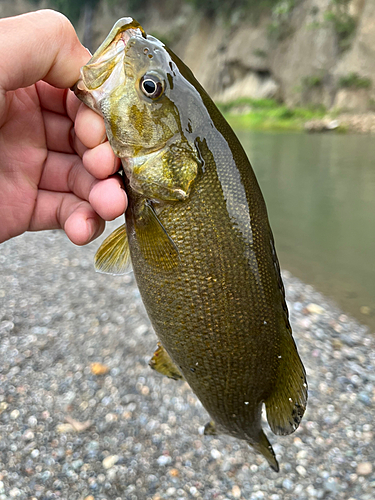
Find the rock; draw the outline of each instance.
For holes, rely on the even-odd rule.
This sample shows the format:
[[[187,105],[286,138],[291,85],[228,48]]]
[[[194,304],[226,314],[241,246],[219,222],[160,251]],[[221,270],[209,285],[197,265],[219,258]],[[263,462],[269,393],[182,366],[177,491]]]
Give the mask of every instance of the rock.
[[[158,464],[162,466],[171,463],[172,460],[170,456],[166,455],[160,455],[157,460]]]
[[[371,462],[362,462],[357,465],[356,473],[359,475],[365,476],[371,474],[373,470],[373,466]]]
[[[241,490],[239,486],[238,485],[234,485],[232,489],[232,496],[235,498],[240,498],[241,496]]]
[[[212,448],[211,453],[212,458],[216,460],[220,458],[221,457],[221,453],[217,449],[213,449]]]
[[[91,363],[90,368],[93,375],[97,375],[98,376],[107,374],[109,372],[109,368],[108,366],[98,362],[94,362],[96,363]]]
[[[119,456],[117,455],[110,455],[103,459],[102,464],[105,469],[109,469],[113,467],[118,461],[119,460]]]
[[[322,307],[314,303],[311,303],[306,306],[307,313],[321,315],[325,312],[325,309]]]

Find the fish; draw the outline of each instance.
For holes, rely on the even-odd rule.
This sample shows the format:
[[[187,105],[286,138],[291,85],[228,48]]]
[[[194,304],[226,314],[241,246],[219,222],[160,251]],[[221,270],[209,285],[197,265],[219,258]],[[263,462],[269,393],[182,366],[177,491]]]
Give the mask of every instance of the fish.
[[[296,430],[305,411],[308,393],[305,370],[293,339],[280,269],[264,200],[250,163],[237,137],[214,103],[186,65],[165,44],[146,32],[138,22],[128,16],[117,21],[107,37],[85,66],[73,90],[80,99],[103,117],[108,139],[115,154],[121,158],[123,179],[128,198],[125,223],[104,240],[94,258],[97,271],[121,275],[132,268],[148,315],[158,338],[158,347],[150,362],[150,367],[171,378],[185,380],[209,414],[210,420],[204,428],[207,435],[222,433],[244,440],[267,460],[273,470],[279,471],[279,465],[272,447],[262,427],[262,409],[264,405],[269,426],[275,435],[288,435]]]

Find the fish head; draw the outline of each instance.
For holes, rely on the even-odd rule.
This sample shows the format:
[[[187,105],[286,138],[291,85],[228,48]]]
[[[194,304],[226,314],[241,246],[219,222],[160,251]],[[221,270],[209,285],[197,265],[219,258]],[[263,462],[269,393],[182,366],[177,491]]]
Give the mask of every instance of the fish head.
[[[103,116],[108,138],[115,153],[121,158],[133,158],[161,150],[168,143],[177,142],[184,133],[184,126],[180,103],[190,84],[181,74],[173,60],[170,52],[163,43],[154,37],[146,34],[141,26],[131,18],[121,18],[114,26],[108,36],[89,61],[81,70],[81,77],[72,89],[83,102]]]

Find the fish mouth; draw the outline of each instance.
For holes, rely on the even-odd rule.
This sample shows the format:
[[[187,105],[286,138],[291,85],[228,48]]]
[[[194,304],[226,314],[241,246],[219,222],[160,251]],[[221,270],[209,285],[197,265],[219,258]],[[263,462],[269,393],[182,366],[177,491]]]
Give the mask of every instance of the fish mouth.
[[[117,63],[123,58],[126,45],[133,36],[147,38],[147,35],[137,21],[130,17],[125,17],[116,22],[109,34],[94,54],[86,65],[81,68],[81,77],[72,88],[76,95],[86,104],[90,107],[94,108],[95,102],[95,98],[92,93],[104,85],[112,75],[116,69],[120,67]]]

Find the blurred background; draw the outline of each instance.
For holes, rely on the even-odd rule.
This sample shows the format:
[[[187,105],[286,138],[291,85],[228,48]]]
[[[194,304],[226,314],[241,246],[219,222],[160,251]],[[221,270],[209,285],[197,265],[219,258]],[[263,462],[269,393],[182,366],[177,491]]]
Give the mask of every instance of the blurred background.
[[[198,432],[209,418],[186,384],[162,378],[147,366],[157,342],[132,275],[121,277],[94,274],[92,262],[99,240],[81,249],[72,245],[62,232],[29,233],[0,245],[0,499],[138,500],[185,499],[212,500],[294,500],[315,499],[372,500],[375,496],[375,453],[373,425],[375,398],[375,35],[375,2],[371,0],[142,0],[0,0],[0,18],[42,8],[58,9],[70,18],[85,46],[95,51],[118,18],[131,15],[147,30],[172,48],[194,72],[233,127],[248,154],[265,197],[284,278],[293,331],[309,380],[309,405],[300,428],[291,437],[270,436],[282,469],[278,476],[243,443],[228,437],[202,437]],[[105,235],[119,225],[118,221],[110,223]]]
[[[94,52],[119,17],[132,15],[151,33],[168,45],[184,60],[217,103],[241,139],[255,170],[265,196],[282,266],[336,300],[347,311],[375,330],[375,170],[374,166],[375,96],[375,3],[370,0],[183,0],[179,1],[117,0],[1,0],[0,16],[5,17],[44,7],[54,8],[66,14],[75,26],[84,45]]]

